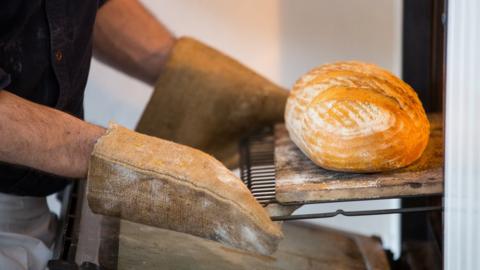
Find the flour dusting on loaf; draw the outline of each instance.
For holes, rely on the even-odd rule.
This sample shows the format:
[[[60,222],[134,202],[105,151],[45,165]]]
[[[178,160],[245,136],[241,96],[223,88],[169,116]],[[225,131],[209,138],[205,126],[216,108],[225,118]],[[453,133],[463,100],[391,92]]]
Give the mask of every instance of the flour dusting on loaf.
[[[427,145],[429,136],[429,122],[418,96],[410,86],[389,72],[375,65],[351,61],[323,65],[313,69],[298,80],[291,91],[286,105],[285,118],[286,126],[293,141],[311,160],[321,167],[332,170],[358,172],[374,172],[395,169],[409,165],[420,157]]]

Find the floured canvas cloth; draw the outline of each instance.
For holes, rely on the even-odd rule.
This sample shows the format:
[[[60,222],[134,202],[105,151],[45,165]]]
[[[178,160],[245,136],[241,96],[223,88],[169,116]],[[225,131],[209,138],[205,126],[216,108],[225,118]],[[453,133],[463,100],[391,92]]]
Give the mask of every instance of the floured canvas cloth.
[[[89,166],[87,196],[90,207],[93,212],[118,217],[136,222],[190,234],[214,240],[235,247],[268,255],[274,251],[283,235],[278,226],[270,220],[269,215],[257,202],[243,183],[217,160],[201,151],[185,146],[134,132],[113,123],[106,135],[99,139],[93,151]]]
[[[234,167],[238,160],[238,149],[237,145],[240,138],[257,129],[276,122],[282,122],[288,92],[231,58],[193,39],[184,37],[179,39],[173,49],[159,77],[153,94],[137,126],[139,132],[190,146],[209,153],[221,161],[228,167]]]

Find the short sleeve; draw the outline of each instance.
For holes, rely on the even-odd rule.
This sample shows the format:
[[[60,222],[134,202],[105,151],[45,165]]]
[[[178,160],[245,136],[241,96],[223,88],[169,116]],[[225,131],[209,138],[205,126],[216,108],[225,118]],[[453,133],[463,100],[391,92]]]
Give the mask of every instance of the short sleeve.
[[[10,75],[5,72],[1,67],[0,70],[0,90],[4,89],[6,87],[10,84],[11,80]]]

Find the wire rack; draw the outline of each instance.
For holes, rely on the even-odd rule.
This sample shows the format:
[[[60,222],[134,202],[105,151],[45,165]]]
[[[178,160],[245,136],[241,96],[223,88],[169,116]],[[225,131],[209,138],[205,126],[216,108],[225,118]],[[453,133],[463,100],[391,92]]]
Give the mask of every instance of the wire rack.
[[[247,138],[241,141],[240,146],[240,172],[242,180],[252,193],[259,203],[265,206],[272,203],[277,203],[275,195],[275,176],[274,153],[274,139],[272,130],[270,127],[262,130],[258,133]]]
[[[239,145],[240,161],[240,175],[242,180],[260,204],[265,207],[271,204],[281,204],[276,200],[275,191],[275,171],[274,140],[273,127],[266,127],[258,132],[242,140]],[[298,215],[272,216],[272,220],[293,220],[323,218],[330,218],[338,215],[351,216],[379,215],[390,214],[399,214],[419,212],[438,211],[443,211],[443,202],[442,205],[425,205],[405,208],[377,209],[371,210],[347,211],[340,209],[331,212],[313,213]],[[424,196],[415,196],[418,197],[425,197],[442,196],[440,195],[428,195]],[[407,196],[392,197],[395,198],[402,198]],[[304,204],[293,204],[299,206]],[[362,201],[360,200],[351,200],[354,201]]]

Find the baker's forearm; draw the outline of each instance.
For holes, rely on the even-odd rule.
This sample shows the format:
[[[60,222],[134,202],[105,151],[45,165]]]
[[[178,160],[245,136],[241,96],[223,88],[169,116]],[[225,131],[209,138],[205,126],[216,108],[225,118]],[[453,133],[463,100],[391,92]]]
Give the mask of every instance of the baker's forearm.
[[[136,0],[110,0],[98,11],[94,31],[94,56],[103,62],[149,84],[154,84],[175,41],[175,37],[151,14]]]
[[[63,112],[30,102],[6,91],[0,91],[0,161],[22,165],[62,176],[78,178],[86,176],[89,158],[96,140],[105,132],[103,128],[90,124]]]

